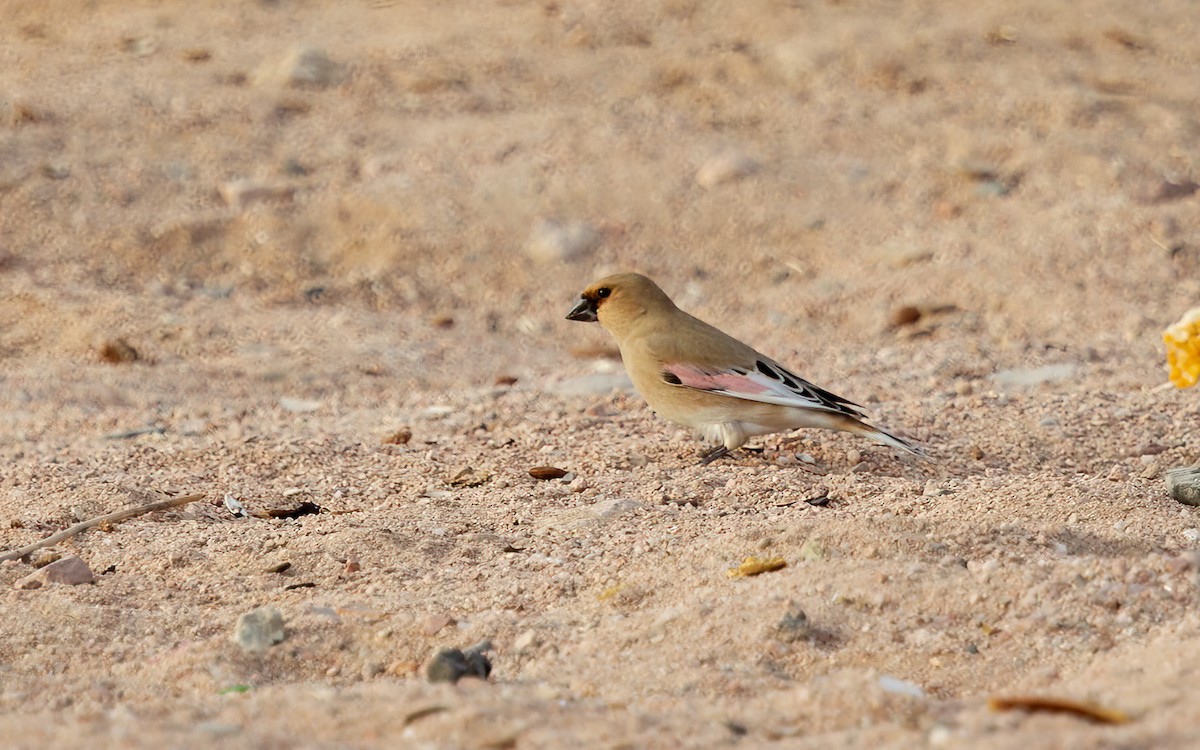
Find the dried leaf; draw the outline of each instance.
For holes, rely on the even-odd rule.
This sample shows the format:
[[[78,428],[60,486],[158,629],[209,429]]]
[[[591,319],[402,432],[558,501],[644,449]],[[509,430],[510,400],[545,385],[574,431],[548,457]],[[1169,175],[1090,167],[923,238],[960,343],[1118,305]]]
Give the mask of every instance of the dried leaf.
[[[257,517],[276,518],[284,518],[293,519],[301,516],[320,513],[321,509],[317,504],[311,502],[305,501],[292,508],[281,508],[271,509],[264,511],[253,512],[250,514]]]
[[[991,697],[988,702],[989,709],[995,712],[1014,710],[1018,710],[1066,713],[1100,723],[1113,724],[1122,724],[1130,721],[1129,716],[1121,711],[1061,698],[1032,696],[1021,696],[1017,697]]]
[[[401,445],[406,444],[412,439],[412,429],[406,426],[403,426],[393,433],[383,438],[382,442],[385,444],[392,444]]]
[[[423,718],[450,710],[448,707],[440,705],[434,705],[415,710],[403,717],[401,725],[406,726]],[[417,670],[421,666],[414,662],[403,663],[404,675]],[[409,664],[417,664],[416,670],[408,670]]]
[[[731,578],[736,578],[754,576],[767,572],[777,571],[786,567],[787,563],[782,557],[760,558],[750,555],[738,566],[728,570],[727,575]]]
[[[1170,380],[1178,388],[1187,388],[1195,385],[1200,378],[1200,308],[1194,308],[1186,313],[1179,321],[1165,330],[1163,334],[1163,339],[1166,346]]]
[[[139,360],[140,356],[137,350],[133,347],[123,338],[118,338],[104,343],[100,349],[99,356],[103,361],[114,364],[135,362]]]
[[[916,323],[921,319],[923,313],[919,308],[911,305],[906,305],[894,309],[889,317],[889,325],[894,328],[897,328]]]

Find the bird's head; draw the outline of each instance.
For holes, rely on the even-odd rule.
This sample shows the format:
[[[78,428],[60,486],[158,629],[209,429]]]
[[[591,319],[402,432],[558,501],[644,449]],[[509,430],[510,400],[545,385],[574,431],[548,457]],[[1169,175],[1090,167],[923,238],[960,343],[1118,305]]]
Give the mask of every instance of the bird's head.
[[[638,273],[623,273],[606,277],[592,284],[581,293],[579,303],[566,315],[567,319],[584,322],[600,322],[603,327],[619,338],[646,312],[657,309],[673,309],[674,305],[664,292],[650,279]]]

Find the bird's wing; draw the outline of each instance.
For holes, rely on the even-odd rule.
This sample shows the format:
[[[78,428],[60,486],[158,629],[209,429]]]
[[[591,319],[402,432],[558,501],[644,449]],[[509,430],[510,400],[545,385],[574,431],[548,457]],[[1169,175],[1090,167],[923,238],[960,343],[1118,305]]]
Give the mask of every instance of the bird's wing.
[[[828,411],[858,418],[865,416],[854,403],[820,388],[791,372],[777,363],[764,357],[755,360],[753,368],[735,366],[725,367],[703,366],[680,362],[664,364],[662,373],[663,379],[670,384],[742,399],[791,407]]]

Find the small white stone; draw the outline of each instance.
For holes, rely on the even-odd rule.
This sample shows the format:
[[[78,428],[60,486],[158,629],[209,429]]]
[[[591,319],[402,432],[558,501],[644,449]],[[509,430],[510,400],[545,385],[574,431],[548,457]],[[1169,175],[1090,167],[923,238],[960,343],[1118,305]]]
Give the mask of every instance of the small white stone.
[[[953,731],[949,728],[943,725],[936,725],[928,732],[928,744],[932,747],[940,747],[947,746],[953,738]]]
[[[599,246],[603,236],[595,229],[584,222],[564,222],[551,218],[544,218],[535,223],[525,247],[526,255],[538,263],[549,263],[575,260]]]
[[[280,407],[287,411],[294,413],[305,413],[315,411],[322,406],[322,401],[309,400],[287,397],[281,397],[279,400]]]
[[[741,179],[757,172],[759,168],[758,162],[744,153],[730,150],[720,153],[710,158],[700,167],[695,176],[695,182],[703,188],[710,189],[721,184]]]
[[[241,179],[222,183],[218,188],[218,192],[223,201],[232,208],[244,209],[259,202],[289,203],[293,200],[296,190],[295,186],[286,183],[270,182],[251,179]]]
[[[536,631],[532,629],[528,629],[519,635],[513,642],[513,647],[517,653],[521,653],[539,645],[539,639]]]
[[[879,687],[886,692],[917,698],[923,698],[927,695],[924,690],[916,684],[888,675],[882,675],[878,681]]]

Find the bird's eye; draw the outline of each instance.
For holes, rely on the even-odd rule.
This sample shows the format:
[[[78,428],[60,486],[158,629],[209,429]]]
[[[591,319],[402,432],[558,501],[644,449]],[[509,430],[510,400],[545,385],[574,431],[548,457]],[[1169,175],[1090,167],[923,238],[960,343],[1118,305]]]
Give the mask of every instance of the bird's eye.
[[[596,293],[599,298],[608,298],[611,294],[611,289],[606,287],[598,289]]]

